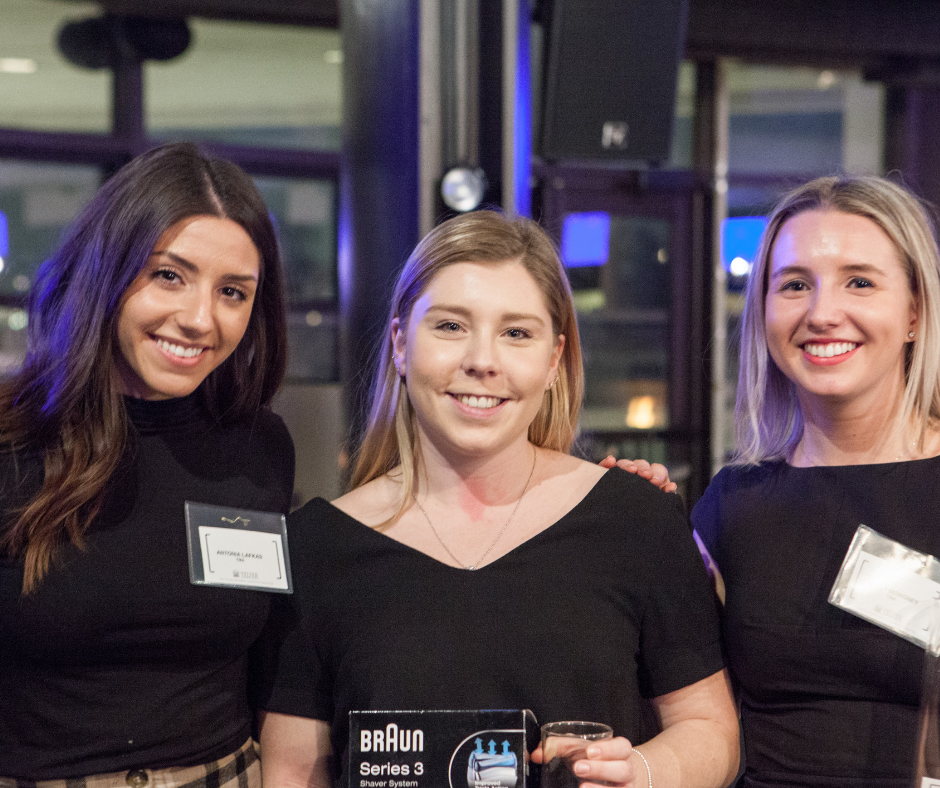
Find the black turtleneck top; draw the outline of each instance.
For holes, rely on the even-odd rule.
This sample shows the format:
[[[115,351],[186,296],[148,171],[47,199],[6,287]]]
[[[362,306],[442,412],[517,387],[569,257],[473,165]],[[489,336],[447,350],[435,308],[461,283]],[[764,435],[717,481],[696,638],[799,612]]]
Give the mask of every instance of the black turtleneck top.
[[[251,733],[251,713],[247,699],[249,652],[267,620],[271,593],[191,585],[189,576],[184,501],[287,513],[292,492],[294,461],[292,440],[281,420],[267,409],[238,424],[219,425],[201,407],[198,394],[165,402],[125,399],[133,431],[121,466],[109,484],[102,509],[89,528],[84,551],[68,543],[36,592],[22,596],[23,560],[0,557],[0,777],[47,780],[133,769],[194,765],[216,759],[242,745]],[[0,454],[0,498],[6,515],[37,493],[43,476],[42,456],[7,451]]]

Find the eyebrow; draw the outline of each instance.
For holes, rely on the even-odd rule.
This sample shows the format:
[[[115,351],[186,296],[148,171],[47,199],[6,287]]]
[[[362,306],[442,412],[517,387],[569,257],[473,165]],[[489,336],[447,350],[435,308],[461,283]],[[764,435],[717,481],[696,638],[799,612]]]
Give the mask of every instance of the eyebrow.
[[[178,255],[168,250],[154,250],[151,256],[166,256],[180,266],[193,273],[199,273],[199,267],[185,258]],[[250,274],[236,274],[233,273],[224,275],[225,281],[252,282],[258,282],[258,276]]]
[[[839,266],[838,271],[842,273],[867,274],[878,274],[884,276],[885,274],[884,270],[870,263],[853,263]],[[799,265],[788,265],[776,270],[772,270],[770,274],[771,280],[784,276],[796,274],[808,274],[810,270],[808,267]]]
[[[440,312],[455,314],[465,317],[471,316],[470,310],[463,306],[455,305],[439,304],[429,308],[426,314],[431,315]],[[524,313],[506,313],[501,316],[501,320],[509,322],[524,321],[532,321],[545,326],[545,321],[536,314]]]

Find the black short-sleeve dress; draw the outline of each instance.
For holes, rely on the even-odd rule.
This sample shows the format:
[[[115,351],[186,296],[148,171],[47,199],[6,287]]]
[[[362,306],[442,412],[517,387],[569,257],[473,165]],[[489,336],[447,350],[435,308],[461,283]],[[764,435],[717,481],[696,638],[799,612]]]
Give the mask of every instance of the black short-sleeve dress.
[[[356,521],[322,499],[315,499],[288,519],[295,593],[273,617],[265,639],[266,665],[260,676],[257,703],[264,709],[329,721],[339,777],[346,762],[349,710],[531,708],[540,723],[564,719],[600,720],[638,744],[653,733],[641,729],[640,699],[667,694],[723,669],[715,603],[679,497],[662,493],[646,481],[616,469],[607,472],[578,505],[554,524],[507,554],[474,572],[447,566]]]

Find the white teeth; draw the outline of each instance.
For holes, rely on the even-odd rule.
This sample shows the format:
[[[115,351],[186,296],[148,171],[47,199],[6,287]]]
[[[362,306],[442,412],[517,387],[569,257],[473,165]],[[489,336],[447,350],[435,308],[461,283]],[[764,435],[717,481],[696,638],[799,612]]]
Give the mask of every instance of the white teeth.
[[[474,408],[485,409],[495,407],[501,403],[501,399],[494,397],[490,397],[467,395],[459,395],[457,398],[461,403]]]
[[[185,358],[192,358],[201,354],[206,349],[202,347],[185,348],[181,346],[170,343],[162,339],[157,339],[158,345],[164,350],[178,357]]]
[[[847,353],[855,349],[858,345],[857,343],[847,342],[839,343],[815,344],[806,344],[802,347],[809,354],[816,357],[829,358]]]

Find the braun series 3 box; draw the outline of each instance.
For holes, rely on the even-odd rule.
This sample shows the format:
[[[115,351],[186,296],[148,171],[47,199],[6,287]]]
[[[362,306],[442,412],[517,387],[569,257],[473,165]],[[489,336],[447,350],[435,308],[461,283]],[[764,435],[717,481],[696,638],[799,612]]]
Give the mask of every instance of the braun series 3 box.
[[[534,714],[527,710],[483,710],[476,711],[350,711],[349,770],[349,788],[528,788],[532,788],[527,755],[538,746],[540,733]]]

